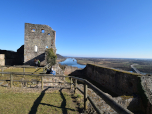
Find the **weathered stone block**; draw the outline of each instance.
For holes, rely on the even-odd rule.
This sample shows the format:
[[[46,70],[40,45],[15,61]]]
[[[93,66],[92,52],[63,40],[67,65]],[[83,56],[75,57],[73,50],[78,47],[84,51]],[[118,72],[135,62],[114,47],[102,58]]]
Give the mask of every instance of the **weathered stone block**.
[[[0,54],[0,66],[5,66],[5,54]]]

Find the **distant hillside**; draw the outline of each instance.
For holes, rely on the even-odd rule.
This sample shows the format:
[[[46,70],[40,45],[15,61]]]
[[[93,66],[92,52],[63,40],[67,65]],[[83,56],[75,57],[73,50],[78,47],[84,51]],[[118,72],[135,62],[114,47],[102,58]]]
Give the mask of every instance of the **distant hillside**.
[[[57,55],[57,59],[64,59],[66,58],[62,56],[59,54],[55,54]]]

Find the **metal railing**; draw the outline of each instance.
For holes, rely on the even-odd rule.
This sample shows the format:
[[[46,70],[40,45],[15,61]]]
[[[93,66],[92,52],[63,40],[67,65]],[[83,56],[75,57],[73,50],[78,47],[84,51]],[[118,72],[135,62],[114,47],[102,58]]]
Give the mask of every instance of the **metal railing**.
[[[70,87],[72,90],[72,85],[74,85],[74,92],[75,94],[77,89],[78,90],[83,94],[84,94],[84,110],[88,109],[87,108],[87,101],[89,100],[92,105],[98,114],[102,114],[102,111],[98,108],[89,95],[87,95],[87,90],[88,86],[90,88],[97,94],[110,106],[117,112],[120,114],[133,114],[132,112],[127,109],[123,108],[121,105],[116,102],[111,98],[109,97],[103,92],[91,83],[88,81],[84,79],[72,76],[67,76],[55,75],[55,77],[69,77],[70,79]],[[17,73],[13,72],[0,72],[0,74],[9,74],[10,76],[10,80],[0,80],[1,81],[10,81],[10,87],[13,87],[13,83],[14,81],[17,82],[26,82],[24,81],[18,80],[13,80],[13,75],[25,75],[36,76],[40,76],[42,80],[37,82],[41,82],[41,87],[43,90],[43,83],[66,83],[64,82],[44,82],[43,79],[44,76],[54,77],[53,75],[49,74],[30,74],[18,72]],[[79,88],[77,86],[77,81],[82,82],[84,86],[84,90],[83,91]],[[27,82],[35,82],[33,81],[26,81]],[[72,81],[73,79],[74,81],[74,82]]]

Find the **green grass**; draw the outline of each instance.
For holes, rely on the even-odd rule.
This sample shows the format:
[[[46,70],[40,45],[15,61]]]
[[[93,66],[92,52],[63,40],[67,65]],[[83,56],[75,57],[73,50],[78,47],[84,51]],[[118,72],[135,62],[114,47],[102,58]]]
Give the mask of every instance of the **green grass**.
[[[0,86],[0,113],[3,114],[18,114],[16,113],[22,114],[20,113],[27,114],[34,114],[32,113],[41,114],[60,114],[64,113],[69,114],[77,114],[79,113],[77,108],[75,107],[79,107],[73,102],[73,98],[71,98],[71,94],[66,91],[62,90],[62,91],[47,92],[47,89],[45,93],[39,90],[40,91],[35,92],[31,91],[32,92],[23,91],[26,89],[20,88],[15,88],[21,86],[21,83],[19,82],[14,82],[13,84],[13,88],[8,88]],[[20,79],[24,78],[24,80],[29,80],[34,79],[41,80],[41,78],[37,76],[30,76],[24,75],[26,76],[20,75],[15,75],[14,77],[13,75],[13,80],[22,80]],[[5,69],[4,72],[23,72],[23,69],[21,68],[8,68],[10,69]],[[5,73],[2,77],[0,73],[0,79],[10,79],[10,75],[6,74]],[[38,68],[37,69],[33,68],[27,68],[26,67],[25,72],[35,72]],[[37,73],[39,73],[43,71],[43,69],[41,69],[36,72]],[[66,81],[70,81],[68,77],[66,77]],[[5,82],[4,84],[8,83],[9,84],[11,82]]]
[[[31,72],[37,74],[41,72],[43,72],[43,68],[38,68],[40,67],[36,68],[25,68],[25,72]],[[23,68],[15,68],[12,67],[5,69],[4,72],[23,72]]]
[[[57,91],[51,92],[46,90],[45,93],[40,92],[42,91],[34,92],[28,92],[23,90],[22,92],[14,89],[2,87],[0,87],[0,108],[1,114],[27,114],[31,113],[42,114],[60,114],[64,113],[71,114],[77,114],[79,113],[76,108],[76,103],[73,103],[71,96],[68,92],[61,90],[63,91]]]
[[[25,75],[13,75],[13,80],[23,80],[21,79],[31,81],[32,79],[36,80],[41,81],[41,76],[37,76],[27,75],[23,76]],[[43,72],[43,68],[38,68],[40,67],[36,68],[25,68],[25,72],[31,72],[31,74],[34,73],[34,74],[38,74],[42,72]],[[9,68],[4,70],[4,72],[23,72],[23,68],[15,68],[11,67]],[[0,80],[9,80],[10,78],[10,74],[5,74],[1,75],[0,73]],[[21,83],[19,82],[13,82],[13,86],[20,87],[21,87]],[[8,84],[11,82],[5,82],[2,84],[6,85],[4,84]],[[28,82],[28,84],[31,84],[31,82]]]
[[[71,82],[69,77],[65,77],[65,81],[70,83]]]

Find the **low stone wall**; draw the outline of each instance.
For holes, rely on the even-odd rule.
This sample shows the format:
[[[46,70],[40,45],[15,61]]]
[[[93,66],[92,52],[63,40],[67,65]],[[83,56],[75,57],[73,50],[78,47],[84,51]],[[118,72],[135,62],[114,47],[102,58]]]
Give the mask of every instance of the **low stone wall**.
[[[138,108],[140,104],[141,104],[139,99],[138,97],[134,97],[134,98],[130,96],[126,97],[128,96],[123,96],[113,97],[107,93],[104,93],[109,97],[113,99],[113,100],[119,104],[124,108],[127,109],[127,108],[132,110],[133,108],[136,109]],[[91,98],[96,105],[101,111],[103,114],[107,113],[105,114],[118,114],[115,110],[110,107],[103,99],[90,88],[88,88],[88,93],[87,93]],[[91,104],[92,103],[88,102],[88,108],[87,113],[90,114],[97,114],[95,110]],[[84,92],[84,86],[81,84],[76,85]]]
[[[59,67],[59,63],[56,63],[56,64],[52,66],[54,71],[56,71],[56,75],[57,74],[63,75],[64,73],[64,71]]]
[[[58,77],[52,76],[54,77],[50,76],[52,77],[44,76],[43,79],[44,82],[54,82],[52,83],[44,83],[43,86],[52,86],[56,87],[54,86],[58,87],[63,85],[59,83],[54,83],[57,82],[62,82],[63,83],[65,79],[63,78],[65,77]],[[41,83],[39,83],[38,86],[41,87]]]
[[[150,76],[143,76],[141,77],[141,81],[142,89],[141,87],[142,92],[141,90],[141,96],[143,100],[143,105],[145,108],[146,114],[152,114],[152,77]]]
[[[77,70],[81,70],[81,68],[74,67],[70,66],[66,66],[65,70],[64,71],[64,75],[70,75],[70,74],[75,72],[75,75]]]
[[[141,75],[134,73],[132,73],[125,71],[118,70],[110,68],[103,67],[97,66],[91,64],[87,64],[86,68],[85,69],[85,75],[91,79],[97,82],[106,88],[115,93],[118,95],[130,95],[137,94],[138,92],[138,80],[140,79]]]
[[[133,96],[134,98],[138,96],[138,101],[141,103],[137,103],[141,106],[137,107],[141,109],[140,110],[146,114],[148,114],[152,113],[152,77],[148,76],[143,76],[139,74],[135,73],[131,73],[126,71],[119,70],[111,68],[103,67],[91,64],[87,64],[86,68],[84,70],[86,78],[87,77],[93,80],[101,85],[107,89],[113,92],[119,96],[123,96],[124,95],[129,96]],[[141,98],[141,102],[140,100]]]
[[[0,66],[5,66],[5,54],[0,54]]]

